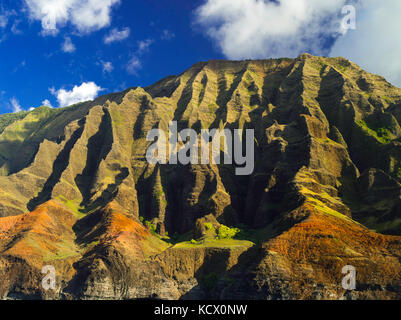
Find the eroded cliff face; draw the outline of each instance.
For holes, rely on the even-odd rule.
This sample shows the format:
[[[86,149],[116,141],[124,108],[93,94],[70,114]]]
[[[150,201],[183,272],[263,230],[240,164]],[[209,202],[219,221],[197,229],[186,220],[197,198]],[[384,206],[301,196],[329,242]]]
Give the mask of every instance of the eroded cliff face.
[[[389,84],[380,76],[370,74],[344,58],[322,58],[305,54],[295,59],[244,61],[213,61],[197,64],[179,76],[171,76],[147,88],[135,88],[63,109],[38,108],[19,117],[0,116],[0,273],[2,277],[0,291],[2,298],[124,299],[147,298],[176,299],[282,299],[401,298],[401,214],[400,210],[401,180],[401,90]],[[179,129],[191,128],[200,133],[201,129],[253,129],[255,133],[255,171],[249,176],[236,176],[234,165],[151,165],[146,161],[147,133],[155,128],[167,131],[170,121],[177,121]],[[346,265],[355,266],[357,273],[357,289],[351,293],[341,287],[342,269]],[[53,265],[57,272],[57,289],[46,291],[41,287],[43,265]],[[218,239],[215,230],[222,224],[247,229],[239,239]]]

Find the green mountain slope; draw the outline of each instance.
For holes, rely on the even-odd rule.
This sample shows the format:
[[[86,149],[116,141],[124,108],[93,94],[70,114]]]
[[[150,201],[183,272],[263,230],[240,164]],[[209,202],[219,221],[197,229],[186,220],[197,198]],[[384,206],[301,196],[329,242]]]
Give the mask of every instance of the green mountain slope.
[[[0,247],[2,254],[0,271],[7,274],[11,256],[19,259],[17,273],[28,269],[36,273],[45,259],[59,255],[57,263],[63,270],[63,283],[53,297],[60,298],[146,298],[155,295],[162,298],[316,298],[363,297],[368,298],[399,297],[401,214],[400,209],[401,181],[401,90],[344,58],[324,58],[303,54],[299,58],[249,61],[214,61],[198,63],[180,75],[168,77],[149,87],[135,88],[63,109],[38,108],[31,112],[0,116],[0,217]],[[167,131],[169,121],[177,121],[179,129],[190,128],[197,130],[217,128],[236,129],[255,129],[255,170],[251,176],[236,176],[234,165],[151,165],[146,160],[146,151],[151,142],[146,141],[146,135],[153,127]],[[362,289],[352,295],[341,288],[341,268],[348,263],[360,268]],[[3,296],[44,295],[35,280],[25,279],[23,289],[16,279],[0,287]],[[239,227],[239,234],[223,239],[218,237],[225,225]],[[71,215],[65,237],[59,234],[63,210]],[[22,240],[9,242],[20,231],[25,230]],[[20,220],[25,216],[38,222]],[[145,280],[151,273],[151,285]],[[141,274],[134,265],[141,266]]]

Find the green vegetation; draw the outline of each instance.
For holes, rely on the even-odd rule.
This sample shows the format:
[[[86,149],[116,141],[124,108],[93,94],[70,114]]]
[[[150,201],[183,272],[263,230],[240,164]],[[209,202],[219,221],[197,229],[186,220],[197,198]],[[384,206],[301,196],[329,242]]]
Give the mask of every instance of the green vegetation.
[[[36,151],[38,146],[38,142],[44,138],[47,129],[46,124],[48,124],[53,115],[57,114],[60,110],[54,110],[47,107],[39,107],[32,111],[28,112],[22,112],[14,114],[8,114],[0,116],[0,157],[3,161],[1,170],[1,175],[6,175],[19,170],[25,167],[27,163],[32,157]]]
[[[401,225],[401,219],[399,218],[389,221],[383,222],[379,222],[381,218],[370,216],[369,217],[361,219],[361,222],[367,227],[371,230],[380,233],[384,231],[387,232],[391,231],[389,232],[395,231],[399,229]]]
[[[156,230],[157,228],[155,227],[157,226],[152,223],[153,222],[147,221],[145,221],[145,225],[150,231],[153,235],[157,235]]]
[[[218,228],[217,233],[218,240],[219,239],[233,239],[236,235],[240,233],[240,229],[238,228],[230,228],[224,225],[222,225]]]
[[[325,204],[323,202],[313,198],[308,198],[307,200],[314,205],[314,207],[318,210],[322,212],[336,217],[346,221],[356,223],[356,222],[351,219],[345,215],[344,215],[333,209],[332,209]]]
[[[88,252],[101,243],[100,242],[99,240],[98,240],[94,240],[96,241],[93,241],[89,243],[83,245],[83,247],[85,250],[85,252]]]
[[[321,143],[329,144],[333,146],[342,147],[344,147],[341,144],[329,138],[313,138],[315,139]]]
[[[313,60],[312,62],[312,66],[316,69],[320,71],[327,65],[325,62],[319,59],[317,60]]]
[[[55,244],[57,250],[53,252],[49,251],[44,255],[43,260],[44,262],[48,262],[56,260],[62,260],[78,256],[80,254],[79,250],[75,244],[73,239],[72,239],[67,236],[63,236],[61,237],[62,241]]]
[[[204,225],[209,234],[199,239],[185,240],[192,234],[190,233],[180,236],[176,234],[171,237],[171,243],[175,244],[176,249],[177,248],[211,247],[225,248],[240,247],[252,247],[258,240],[256,231],[248,229],[246,225],[240,225],[237,227],[229,227],[221,224],[217,229],[212,223],[205,223]]]
[[[342,74],[346,73],[349,68],[349,66],[343,65],[337,65],[337,69],[342,73],[344,73]]]
[[[209,104],[208,109],[209,107],[209,112],[214,114],[218,108],[219,107],[215,104]]]
[[[176,232],[170,236],[168,238],[163,240],[173,245],[179,243],[187,241],[192,238],[192,233],[191,231],[184,234],[180,234]]]
[[[23,119],[28,113],[29,112],[24,111],[22,112],[0,115],[0,134],[4,131],[6,127],[19,120]]]
[[[60,195],[56,197],[59,200],[72,212],[77,219],[80,219],[86,216],[87,214],[87,212],[85,212],[83,207],[80,206],[81,201],[79,199],[73,200],[69,200],[64,197],[65,196]]]
[[[317,193],[304,187],[299,191],[306,197],[306,201],[313,205],[316,209],[322,212],[350,222],[354,222],[353,220],[337,211],[327,206],[325,202],[334,203],[338,201],[325,192],[323,192]]]
[[[214,228],[212,223],[205,223],[204,225],[207,231],[212,231]]]
[[[394,167],[393,174],[394,177],[400,179],[401,179],[401,161],[396,161],[396,163]]]
[[[363,131],[372,136],[376,138],[376,140],[383,144],[386,144],[392,141],[391,131],[386,127],[378,127],[374,128],[373,126],[369,126],[364,120],[360,120],[356,123],[362,128]]]
[[[156,198],[156,199],[162,207],[163,209],[164,210],[167,205],[167,202],[165,194],[161,185],[162,184],[158,185],[160,186],[156,185],[156,189],[154,193]]]
[[[281,64],[283,62],[291,63],[295,60],[292,58],[288,58],[284,57],[286,58],[278,58],[277,60],[278,64]]]
[[[157,226],[151,221],[146,220],[143,216],[139,216],[139,219],[142,224],[147,228],[148,228],[152,235],[159,237],[160,237],[156,230],[157,230]]]
[[[173,246],[176,248],[195,248],[199,247],[206,248],[224,248],[247,247],[251,247],[255,245],[255,243],[246,240],[226,239],[204,239],[198,241],[194,240],[183,242],[178,243]]]

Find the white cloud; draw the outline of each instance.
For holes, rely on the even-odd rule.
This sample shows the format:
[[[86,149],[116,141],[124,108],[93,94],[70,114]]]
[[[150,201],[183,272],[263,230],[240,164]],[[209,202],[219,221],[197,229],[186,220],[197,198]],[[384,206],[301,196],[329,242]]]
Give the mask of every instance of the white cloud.
[[[55,90],[54,88],[50,88],[49,90],[52,94],[56,96],[60,107],[64,107],[72,105],[81,102],[93,100],[97,97],[99,92],[103,90],[102,88],[98,86],[93,82],[85,82],[78,86],[74,86],[72,90],[68,91],[64,89]]]
[[[66,37],[64,43],[62,45],[62,51],[66,53],[71,53],[75,52],[76,48],[72,41],[70,37]]]
[[[12,73],[15,73],[20,70],[26,67],[26,61],[24,60],[13,69]]]
[[[401,87],[401,61],[399,57],[401,50],[401,39],[399,35],[401,28],[401,20],[399,16],[401,9],[401,1],[397,0],[378,1],[374,0],[333,0],[329,1],[313,0],[282,0],[278,1],[256,0],[206,0],[196,11],[196,22],[217,45],[225,56],[232,59],[284,57],[294,57],[303,52],[307,52],[318,55],[342,56],[355,62],[368,71],[385,76],[389,81]],[[345,4],[354,3],[356,8],[356,30],[345,30],[341,28],[341,22],[345,16],[342,10]],[[331,49],[326,42],[331,37],[334,41],[334,45]]]
[[[112,29],[109,34],[105,36],[104,41],[105,44],[110,44],[110,43],[124,40],[128,38],[130,34],[130,28],[127,27],[120,30],[119,30],[116,28]]]
[[[401,87],[401,61],[400,57],[401,49],[401,39],[399,35],[401,28],[401,20],[399,17],[401,10],[401,1],[397,0],[375,1],[377,0],[363,0],[361,7],[357,9],[357,19],[356,30],[351,30],[344,36],[339,38],[332,49],[331,56],[343,56],[355,62],[368,71],[385,76],[387,80]]]
[[[9,21],[9,18],[16,15],[16,11],[14,10],[3,10],[1,7],[0,10],[0,28],[4,28],[8,25]]]
[[[114,67],[112,63],[111,62],[101,61],[102,68],[104,73],[108,72],[112,72],[114,69]]]
[[[0,13],[0,28],[5,28],[7,26],[8,22],[8,17],[5,15],[1,15]]]
[[[13,24],[12,23],[11,32],[16,35],[20,35],[23,34],[22,29],[21,31],[18,27],[21,22],[21,20],[15,20]]]
[[[44,99],[46,100],[42,101],[42,106],[46,106],[52,108],[53,108],[52,104],[51,103],[48,99]]]
[[[126,67],[127,72],[130,74],[137,75],[137,71],[141,69],[142,68],[142,64],[140,60],[140,58],[144,53],[148,51],[150,46],[153,44],[154,40],[152,39],[147,39],[139,41],[138,42],[138,48],[136,52],[131,58],[128,63]]]
[[[196,10],[196,23],[201,26],[208,36],[214,40],[225,56],[232,59],[279,57],[292,57],[297,56],[302,52],[309,52],[315,54],[325,54],[327,50],[324,46],[323,38],[340,33],[341,9],[348,0],[332,0],[328,1],[314,0],[283,0],[279,1],[251,0],[205,0],[207,1]]]
[[[16,98],[14,98],[14,97],[10,99],[10,102],[14,113],[21,112],[23,110],[19,102]]]
[[[131,74],[136,75],[138,70],[142,68],[142,65],[138,57],[134,56],[135,57],[132,57],[128,63],[126,68],[127,72]]]
[[[111,10],[113,6],[120,3],[120,0],[25,0],[26,5],[31,19],[41,21],[43,34],[48,35],[54,35],[58,33],[59,29],[69,23],[70,23],[82,33],[88,33],[100,29],[109,25],[111,20]]]
[[[175,36],[175,34],[171,31],[166,29],[164,30],[163,31],[161,37],[162,40],[170,40],[174,38]]]
[[[138,42],[138,47],[137,54],[142,54],[147,51],[148,51],[149,47],[153,44],[154,41],[151,39],[145,39],[147,40],[142,40]]]

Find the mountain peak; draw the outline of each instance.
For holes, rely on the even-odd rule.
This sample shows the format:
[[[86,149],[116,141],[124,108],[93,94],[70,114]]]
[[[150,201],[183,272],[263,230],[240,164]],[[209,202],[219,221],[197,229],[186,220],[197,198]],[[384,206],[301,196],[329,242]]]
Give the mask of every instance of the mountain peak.
[[[276,295],[296,297],[345,297],[338,283],[342,266],[352,265],[359,270],[361,282],[368,290],[355,292],[360,298],[382,298],[399,293],[374,288],[400,285],[401,227],[399,212],[401,189],[401,90],[343,58],[316,57],[305,53],[296,58],[240,61],[213,60],[196,64],[178,76],[169,76],[148,87],[135,87],[62,109],[40,108],[24,114],[0,116],[0,240],[1,272],[40,275],[40,260],[57,265],[64,284],[55,294],[74,298],[109,297],[116,294],[123,298],[163,298],[198,297],[215,298],[213,291],[204,281],[214,272],[224,285],[214,293],[231,298],[270,298]],[[146,139],[152,128],[167,132],[171,122],[177,123],[178,130],[192,129],[199,135],[202,129],[254,130],[254,172],[247,176],[236,176],[235,164],[152,164],[147,161],[147,151],[152,142]],[[263,293],[254,289],[266,286],[265,279],[271,279],[276,289]],[[12,296],[16,283],[2,284],[1,291]],[[39,289],[29,277],[26,294]],[[227,292],[229,278],[237,279],[236,285]],[[198,283],[199,291],[190,292],[191,283]],[[373,270],[386,270],[378,276]],[[120,291],[121,280],[127,290]],[[10,273],[8,279],[18,279]]]

